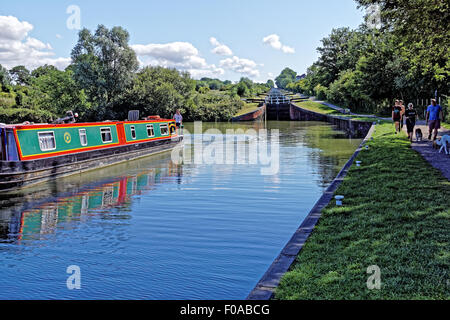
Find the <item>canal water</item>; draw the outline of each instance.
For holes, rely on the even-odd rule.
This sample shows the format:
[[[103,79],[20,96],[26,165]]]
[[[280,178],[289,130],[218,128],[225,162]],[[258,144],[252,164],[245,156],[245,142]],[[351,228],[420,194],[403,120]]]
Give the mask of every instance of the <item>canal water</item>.
[[[246,161],[225,164],[193,162],[173,163],[170,152],[101,169],[0,195],[0,299],[244,299],[258,281],[326,188],[360,143],[360,139],[350,139],[326,123],[314,122],[274,122],[267,122],[268,137],[248,135],[243,139],[236,138],[230,143],[248,145],[253,141],[272,141],[271,151],[279,150],[279,170],[269,175],[262,173],[263,164]],[[203,131],[213,128],[240,138],[249,129],[260,130],[263,124],[225,124],[203,123]],[[186,124],[186,132],[191,132],[184,147],[185,158],[202,136],[190,124]],[[80,283],[67,272],[70,265],[80,269]],[[69,276],[69,285],[81,285],[80,289],[69,290],[67,284]],[[276,136],[274,129],[279,130],[279,142],[272,138]],[[248,152],[240,159],[249,160]],[[211,143],[204,141],[203,148]]]

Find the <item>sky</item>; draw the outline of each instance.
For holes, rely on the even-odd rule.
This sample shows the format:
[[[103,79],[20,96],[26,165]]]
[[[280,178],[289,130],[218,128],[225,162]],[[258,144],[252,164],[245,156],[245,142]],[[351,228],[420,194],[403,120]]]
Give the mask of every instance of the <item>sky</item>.
[[[46,0],[34,1],[16,0],[3,2],[0,6],[0,64],[8,68],[18,65],[25,65],[30,70],[47,63],[62,69],[70,63],[70,53],[78,39],[79,28],[87,28],[93,32],[100,23],[108,27],[121,26],[130,33],[130,45],[136,52],[141,66],[158,65],[189,71],[194,78],[208,77],[236,81],[241,77],[248,77],[255,81],[264,82],[275,77],[286,67],[290,67],[299,74],[305,73],[307,69],[319,57],[315,49],[321,44],[320,40],[328,35],[333,28],[344,27],[356,28],[363,22],[364,10],[358,9],[354,0],[281,0],[277,1],[257,0],[185,0],[143,1],[138,0],[118,1],[90,0],[54,1]]]

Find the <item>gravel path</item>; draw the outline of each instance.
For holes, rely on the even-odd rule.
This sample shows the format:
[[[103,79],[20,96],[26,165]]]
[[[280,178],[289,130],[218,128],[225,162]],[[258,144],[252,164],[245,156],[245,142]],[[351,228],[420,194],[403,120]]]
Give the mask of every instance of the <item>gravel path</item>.
[[[423,134],[423,141],[419,142],[416,141],[415,136],[413,137],[412,148],[416,151],[435,168],[441,171],[444,176],[450,181],[450,155],[446,155],[444,150],[441,154],[440,152],[432,147],[433,144],[432,141],[428,140],[428,129],[424,121],[419,121],[414,129],[420,128]],[[445,135],[450,135],[450,130],[443,128],[442,127],[439,131],[438,137]],[[403,129],[404,129],[406,133],[406,124]]]

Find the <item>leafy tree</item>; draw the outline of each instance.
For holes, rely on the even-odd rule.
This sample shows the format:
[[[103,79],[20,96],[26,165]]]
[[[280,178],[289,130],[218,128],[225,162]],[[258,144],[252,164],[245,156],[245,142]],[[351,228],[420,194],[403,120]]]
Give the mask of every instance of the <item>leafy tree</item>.
[[[208,87],[203,87],[199,88],[198,92],[203,94],[209,92],[210,90],[210,88]]]
[[[348,28],[341,28],[337,29],[333,29],[330,35],[321,40],[323,45],[316,50],[321,54],[317,63],[321,70],[326,70],[326,73],[322,82],[323,85],[327,86],[338,78],[339,73],[341,70],[345,70],[351,67],[347,57],[349,41],[353,34],[353,32]]]
[[[31,72],[31,76],[34,78],[38,78],[41,76],[43,76],[56,71],[58,70],[55,66],[46,64],[43,66],[41,66],[35,69]]]
[[[226,94],[211,91],[205,94],[194,94],[193,98],[188,101],[188,106],[185,110],[184,117],[186,121],[192,121],[200,119],[204,121],[229,121],[244,105],[242,101],[237,97],[232,97]]]
[[[237,94],[241,97],[249,96],[250,95],[250,91],[248,87],[245,82],[240,82],[237,84],[236,91],[237,89]]]
[[[175,69],[169,69],[161,67],[146,67],[138,73],[132,87],[128,92],[125,101],[145,115],[159,115],[165,117],[172,117],[176,108],[185,109],[188,101],[191,97],[195,87],[195,81],[191,79],[188,73],[180,72]],[[125,117],[127,109],[124,109],[120,116]]]
[[[32,87],[36,90],[38,90],[39,96],[37,102],[40,109],[49,111],[57,117],[65,115],[66,111],[71,110],[78,113],[81,119],[91,119],[95,117],[90,112],[90,104],[84,91],[79,88],[73,77],[73,72],[71,68],[67,68],[64,72],[50,66],[44,66],[33,71],[32,74],[39,76],[32,78],[31,83]]]
[[[19,85],[28,85],[31,77],[30,72],[25,66],[21,65],[19,66],[13,67],[9,72],[10,75],[14,83],[18,84]]]
[[[383,24],[382,29],[385,32],[392,32],[397,37],[398,41],[397,45],[399,51],[411,64],[410,75],[414,76],[418,70],[423,76],[431,75],[430,79],[432,86],[437,88],[442,92],[449,92],[450,86],[448,79],[450,75],[450,52],[448,49],[450,45],[450,31],[449,27],[450,11],[450,2],[441,0],[423,0],[419,1],[405,0],[355,0],[360,6],[379,5],[381,9],[381,16]]]
[[[275,84],[273,80],[269,79],[266,83],[266,86],[269,88],[274,88],[275,86]]]
[[[103,25],[99,25],[94,35],[89,30],[84,29],[79,32],[79,39],[71,54],[73,63],[74,77],[79,86],[84,90],[93,104],[97,106],[99,110],[97,114],[101,118],[115,117],[119,114],[123,114],[125,111],[120,109],[121,101],[126,90],[132,85],[134,74],[138,68],[138,63],[135,52],[128,46],[129,39],[129,35],[127,31],[120,27],[115,27],[109,30]]]
[[[278,88],[286,89],[287,85],[292,82],[294,82],[297,74],[296,72],[289,68],[285,68],[281,73],[275,80],[275,82]]]
[[[7,69],[5,68],[0,64],[0,91],[9,91],[9,87],[11,86],[11,78]]]

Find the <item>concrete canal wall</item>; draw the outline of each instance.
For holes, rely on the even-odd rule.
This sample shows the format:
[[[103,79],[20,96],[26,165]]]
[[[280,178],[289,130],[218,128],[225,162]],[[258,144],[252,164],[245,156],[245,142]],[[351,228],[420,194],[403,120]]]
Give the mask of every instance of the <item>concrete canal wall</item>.
[[[333,125],[338,129],[346,132],[351,137],[358,138],[362,138],[366,136],[373,122],[353,120],[346,117],[341,117],[333,115],[328,115],[319,113],[304,109],[293,103],[288,104],[263,104],[263,106],[252,112],[233,118],[232,121],[256,121],[263,120],[267,117],[268,120],[304,121],[322,121],[327,122]]]
[[[293,103],[288,104],[267,105],[267,118],[272,120],[309,121],[322,121],[327,122],[333,125],[338,129],[346,132],[351,137],[365,138],[358,148],[326,190],[311,210],[297,230],[257,284],[247,297],[248,300],[266,300],[271,299],[277,286],[278,286],[283,275],[288,271],[311,234],[320,218],[323,210],[333,198],[335,192],[344,179],[349,169],[357,156],[372,135],[376,124],[372,122],[353,120],[346,117],[342,117],[323,114],[307,110],[300,107]]]
[[[326,190],[321,197],[316,203],[307,216],[277,257],[248,296],[246,300],[268,300],[272,298],[275,290],[279,284],[282,277],[290,268],[296,259],[315,227],[321,216],[323,210],[333,198],[335,192],[342,182],[353,164],[358,154],[363,150],[364,146],[370,139],[376,126],[373,124],[366,133],[365,138],[358,148]]]
[[[341,117],[337,116],[318,113],[304,109],[294,104],[291,104],[290,111],[290,120],[307,121],[325,121],[332,124],[337,127],[337,129],[347,132],[349,136],[357,138],[362,138],[366,136],[368,132],[372,125],[372,122],[353,120],[346,117]]]

